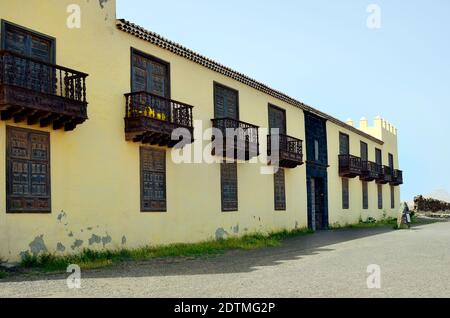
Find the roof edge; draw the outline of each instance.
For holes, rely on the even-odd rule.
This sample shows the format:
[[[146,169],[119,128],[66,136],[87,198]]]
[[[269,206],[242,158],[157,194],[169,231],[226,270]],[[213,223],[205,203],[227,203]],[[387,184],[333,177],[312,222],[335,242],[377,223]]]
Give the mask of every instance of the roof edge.
[[[316,109],[262,83],[217,62],[191,50],[179,44],[166,39],[158,34],[148,30],[124,19],[117,19],[116,24],[117,28],[122,31],[167,50],[174,54],[178,55],[194,62],[223,75],[231,78],[242,83],[305,111],[312,113],[333,123],[381,145],[385,143],[383,141],[356,128],[334,117]]]

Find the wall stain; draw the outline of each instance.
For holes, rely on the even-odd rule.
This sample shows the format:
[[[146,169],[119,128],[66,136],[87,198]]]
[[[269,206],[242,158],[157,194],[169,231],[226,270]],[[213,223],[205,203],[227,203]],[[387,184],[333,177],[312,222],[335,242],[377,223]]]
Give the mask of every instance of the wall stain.
[[[68,235],[69,237],[73,237],[74,236],[73,232],[70,232]]]
[[[127,239],[124,235],[122,238],[122,245],[125,245],[127,243]]]
[[[104,248],[105,246],[106,245],[112,242],[112,239],[110,235],[109,237],[108,233],[106,236],[102,237],[102,243]]]
[[[43,239],[44,235],[39,235],[41,236],[36,237],[29,245],[31,252],[34,255],[32,256],[37,256],[39,253],[48,251],[44,241]]]
[[[57,220],[60,222],[62,221],[62,219],[67,217],[67,215],[64,211],[60,211],[62,212],[58,214]]]
[[[61,253],[65,251],[66,249],[66,248],[63,244],[59,242],[58,244],[57,242],[57,248],[56,248],[58,252],[62,252]]]
[[[82,240],[76,240],[72,246],[71,245],[72,250],[76,250],[74,249],[81,247],[83,245],[84,241]]]
[[[228,234],[223,228],[218,228],[215,233],[215,236],[217,240],[225,239]]]
[[[237,225],[233,227],[233,232],[234,234],[238,234],[239,232],[239,224],[237,224]]]
[[[94,234],[92,234],[91,238],[89,240],[89,245],[98,244],[100,244],[102,242],[102,238],[101,237]]]
[[[106,3],[110,0],[99,0],[99,4],[102,9],[104,9],[105,5],[105,3]]]

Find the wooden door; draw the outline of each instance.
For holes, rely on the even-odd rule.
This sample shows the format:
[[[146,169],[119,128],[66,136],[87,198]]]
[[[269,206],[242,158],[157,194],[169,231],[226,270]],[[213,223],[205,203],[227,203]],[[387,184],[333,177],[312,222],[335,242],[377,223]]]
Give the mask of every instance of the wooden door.
[[[349,136],[346,134],[340,133],[339,138],[340,138],[339,142],[340,152],[341,155],[346,155],[350,154],[349,143]]]
[[[269,128],[271,132],[271,129],[278,128],[279,130],[279,134],[286,134],[286,114],[284,110],[274,106],[270,105],[269,106]]]
[[[238,93],[234,90],[218,84],[215,84],[214,89],[214,108],[215,118],[229,118],[239,120],[238,101]]]

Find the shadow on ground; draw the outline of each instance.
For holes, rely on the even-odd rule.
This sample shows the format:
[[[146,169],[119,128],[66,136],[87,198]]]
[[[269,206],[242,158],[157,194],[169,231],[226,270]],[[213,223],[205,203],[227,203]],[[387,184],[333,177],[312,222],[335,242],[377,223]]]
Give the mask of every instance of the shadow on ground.
[[[276,266],[285,261],[301,259],[309,256],[333,251],[332,245],[344,242],[387,233],[395,231],[389,227],[374,228],[341,229],[317,232],[313,234],[288,239],[279,247],[257,249],[248,251],[236,250],[213,256],[193,258],[172,258],[154,259],[146,261],[133,261],[121,263],[103,269],[83,271],[82,278],[148,277],[163,276],[192,275],[238,273],[245,273],[255,271],[259,267]],[[67,274],[50,274],[14,275],[0,281],[0,283],[12,282],[67,279]],[[431,223],[440,222],[435,220],[426,220],[412,226],[412,230],[420,230],[420,226],[425,226]]]

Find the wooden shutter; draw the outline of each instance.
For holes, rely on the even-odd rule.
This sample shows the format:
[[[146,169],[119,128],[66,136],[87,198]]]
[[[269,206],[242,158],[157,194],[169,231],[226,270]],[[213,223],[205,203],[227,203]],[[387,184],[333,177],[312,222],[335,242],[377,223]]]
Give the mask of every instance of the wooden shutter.
[[[223,86],[215,83],[214,88],[214,99],[215,107],[214,105],[215,118],[230,118],[238,120],[239,119],[238,108],[238,92],[232,89]]]
[[[395,209],[395,190],[394,186],[390,186],[391,208],[391,209]]]
[[[376,162],[378,165],[382,165],[382,154],[381,150],[377,148],[376,150],[375,148],[375,154]]]
[[[141,182],[141,211],[146,212],[166,212],[166,154],[164,150],[152,148],[141,147],[140,152]]]
[[[340,143],[339,141],[340,153],[342,155],[346,155],[350,154],[349,143],[349,136],[346,134],[340,133],[339,135]]]
[[[383,209],[383,200],[382,185],[380,184],[377,185],[378,199],[378,209]]]
[[[277,107],[270,105],[269,106],[269,129],[276,128],[278,128],[280,134],[286,134],[286,115],[285,111]]]
[[[389,166],[393,171],[394,167],[394,160],[393,155],[389,153],[388,156],[389,164]]]
[[[237,173],[237,163],[221,163],[221,193],[222,207],[222,211],[238,211],[238,196]]]
[[[132,92],[144,91],[163,97],[170,98],[170,87],[169,68],[169,64],[144,55],[133,51],[132,56]]]
[[[367,143],[361,141],[360,144],[360,148],[361,160],[366,161],[368,161],[368,147]]]
[[[277,172],[277,173],[274,174],[274,190],[275,206],[275,210],[286,210],[286,204],[285,183],[285,171],[283,168],[279,168]]]
[[[49,133],[7,126],[7,211],[12,212],[51,212],[50,173],[50,146]]]
[[[362,181],[362,185],[363,203],[363,209],[368,209],[368,183],[366,181]]]
[[[349,180],[346,178],[342,178],[342,208],[345,209],[349,209]]]

